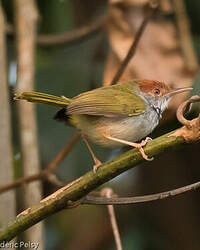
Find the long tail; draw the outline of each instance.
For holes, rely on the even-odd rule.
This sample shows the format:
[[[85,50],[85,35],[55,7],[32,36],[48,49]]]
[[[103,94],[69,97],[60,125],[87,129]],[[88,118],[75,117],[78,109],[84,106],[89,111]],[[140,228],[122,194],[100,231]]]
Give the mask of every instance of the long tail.
[[[69,105],[70,101],[70,99],[63,96],[59,97],[52,95],[47,94],[38,92],[23,92],[19,93],[16,93],[14,99],[15,100],[25,100],[29,102],[32,102],[46,104],[61,107],[65,107]]]

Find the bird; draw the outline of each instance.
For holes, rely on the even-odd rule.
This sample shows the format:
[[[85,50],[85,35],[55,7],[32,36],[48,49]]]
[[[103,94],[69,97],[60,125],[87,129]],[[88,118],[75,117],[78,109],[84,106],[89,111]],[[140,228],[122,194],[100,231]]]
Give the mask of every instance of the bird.
[[[16,93],[14,99],[46,104],[57,106],[62,108],[55,114],[54,119],[58,121],[64,122],[68,125],[75,127],[81,134],[91,154],[94,161],[93,169],[95,173],[102,163],[95,155],[89,143],[89,141],[104,147],[116,147],[125,144],[137,148],[140,152],[143,158],[150,161],[154,158],[149,158],[146,154],[143,148],[152,138],[146,136],[150,134],[158,124],[162,116],[163,112],[167,107],[172,97],[179,93],[192,90],[192,87],[173,88],[163,82],[145,79],[135,79],[124,82],[113,85],[101,87],[96,89],[81,93],[73,98],[69,98],[64,96],[60,97],[48,94],[37,92],[26,92]]]

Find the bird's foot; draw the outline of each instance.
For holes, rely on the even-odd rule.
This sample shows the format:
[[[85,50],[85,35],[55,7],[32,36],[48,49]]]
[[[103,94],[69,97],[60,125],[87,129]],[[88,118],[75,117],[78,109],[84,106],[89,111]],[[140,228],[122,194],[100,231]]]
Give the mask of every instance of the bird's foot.
[[[97,170],[102,164],[102,163],[95,155],[86,138],[83,133],[82,136],[82,137],[86,144],[90,152],[92,157],[95,164],[93,166],[93,171],[95,174]]]
[[[93,166],[93,172],[96,173],[98,168],[102,165],[102,162],[96,158],[94,160],[95,164]]]
[[[139,151],[144,159],[148,161],[152,161],[154,159],[153,157],[151,158],[148,157],[144,151],[143,147],[150,141],[153,139],[149,137],[146,137],[145,140],[142,140],[141,143],[133,143],[133,145],[131,146],[138,148]]]
[[[108,134],[103,133],[105,134],[102,135],[108,139],[118,142],[122,143],[123,144],[129,145],[138,149],[144,159],[148,161],[152,161],[153,160],[153,156],[152,158],[148,158],[148,157],[144,151],[143,146],[145,146],[148,142],[149,141],[153,140],[149,137],[145,137],[147,138],[144,140],[143,139],[141,143],[135,143],[120,139],[112,137]]]
[[[152,138],[148,137],[146,137],[145,140],[142,140],[141,143],[138,143],[142,146],[144,146],[150,141],[152,141]]]

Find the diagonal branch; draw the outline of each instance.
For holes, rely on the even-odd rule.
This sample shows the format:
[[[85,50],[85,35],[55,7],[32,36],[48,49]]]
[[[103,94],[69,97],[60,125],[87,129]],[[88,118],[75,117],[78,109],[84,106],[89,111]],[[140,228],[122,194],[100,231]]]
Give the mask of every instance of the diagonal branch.
[[[87,194],[98,187],[103,184],[129,169],[134,167],[140,163],[145,161],[140,154],[137,149],[133,149],[118,157],[114,160],[106,163],[101,166],[95,174],[92,170],[83,176],[65,186],[43,200],[36,206],[29,208],[20,214],[15,221],[13,221],[6,227],[0,230],[0,242],[10,240],[16,236],[16,235],[42,220],[55,213],[65,208],[72,208],[79,205]],[[155,139],[148,143],[145,147],[145,151],[150,157],[155,156],[167,151],[178,148],[178,146],[182,145],[186,142],[183,136],[179,133],[177,137],[175,133],[183,128],[177,130],[164,135]],[[196,124],[195,128],[194,133],[196,133],[197,125],[200,132],[200,128],[199,117],[191,121],[193,125]],[[194,142],[199,140],[199,136],[194,137],[194,134],[191,138],[190,142]],[[186,129],[192,130],[194,126]],[[190,130],[190,135],[192,132]]]
[[[157,9],[158,5],[156,3],[155,6],[150,4],[149,9],[147,14],[144,18],[139,28],[136,33],[135,38],[126,56],[120,66],[114,77],[111,82],[110,85],[116,84],[119,80],[126,68],[128,64],[134,55],[135,55],[139,42],[148,23],[151,18],[155,13]]]
[[[185,64],[188,70],[192,72],[196,72],[198,69],[198,61],[193,45],[192,36],[190,30],[190,25],[185,6],[184,0],[174,0],[172,1],[176,17],[177,26],[179,35],[180,43],[182,50],[184,61]]]
[[[43,170],[36,174],[20,178],[15,181],[4,185],[0,185],[0,194],[4,192],[20,186],[25,183],[29,183],[37,180],[44,179],[46,178],[52,182],[52,175],[55,169],[58,165],[66,156],[73,148],[75,144],[76,144],[80,137],[80,134],[74,134],[69,142],[64,148],[56,157],[53,161],[51,161],[47,168]],[[60,187],[60,182],[59,185]]]

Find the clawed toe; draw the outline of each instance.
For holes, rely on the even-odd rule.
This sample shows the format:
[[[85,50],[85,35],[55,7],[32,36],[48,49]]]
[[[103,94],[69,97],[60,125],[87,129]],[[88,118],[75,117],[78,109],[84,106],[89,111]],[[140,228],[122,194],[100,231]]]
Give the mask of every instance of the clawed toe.
[[[138,143],[138,147],[137,147],[141,154],[144,159],[148,161],[152,161],[154,158],[153,157],[151,158],[148,157],[144,151],[143,146],[145,146],[148,142],[152,140],[152,138],[148,137],[146,137],[144,141],[143,139],[142,141],[139,145]]]
[[[146,137],[145,140],[146,142],[151,141],[152,141],[152,138],[150,137]]]
[[[145,153],[143,148],[142,147],[141,145],[139,148],[138,146],[138,149],[144,159],[148,161],[151,161],[155,158],[151,157],[153,158],[148,158],[148,157]]]
[[[102,162],[97,159],[95,161],[95,165],[93,167],[93,172],[96,173],[98,168],[102,165]]]
[[[148,137],[146,137],[145,140],[141,140],[143,141],[139,144],[142,146],[144,146],[150,141],[152,141],[152,138]]]
[[[139,151],[144,159],[148,161],[152,161],[153,160],[153,156],[152,158],[148,158],[148,157],[145,153],[143,147],[144,146],[150,141],[153,140],[149,137],[146,137],[144,141],[143,139],[141,143],[136,143],[132,142],[117,138],[113,137],[112,137],[106,133],[104,132],[103,136],[111,140],[119,142],[123,144],[132,146],[133,147],[138,148]],[[95,173],[98,166],[96,167],[95,165],[94,170]]]

